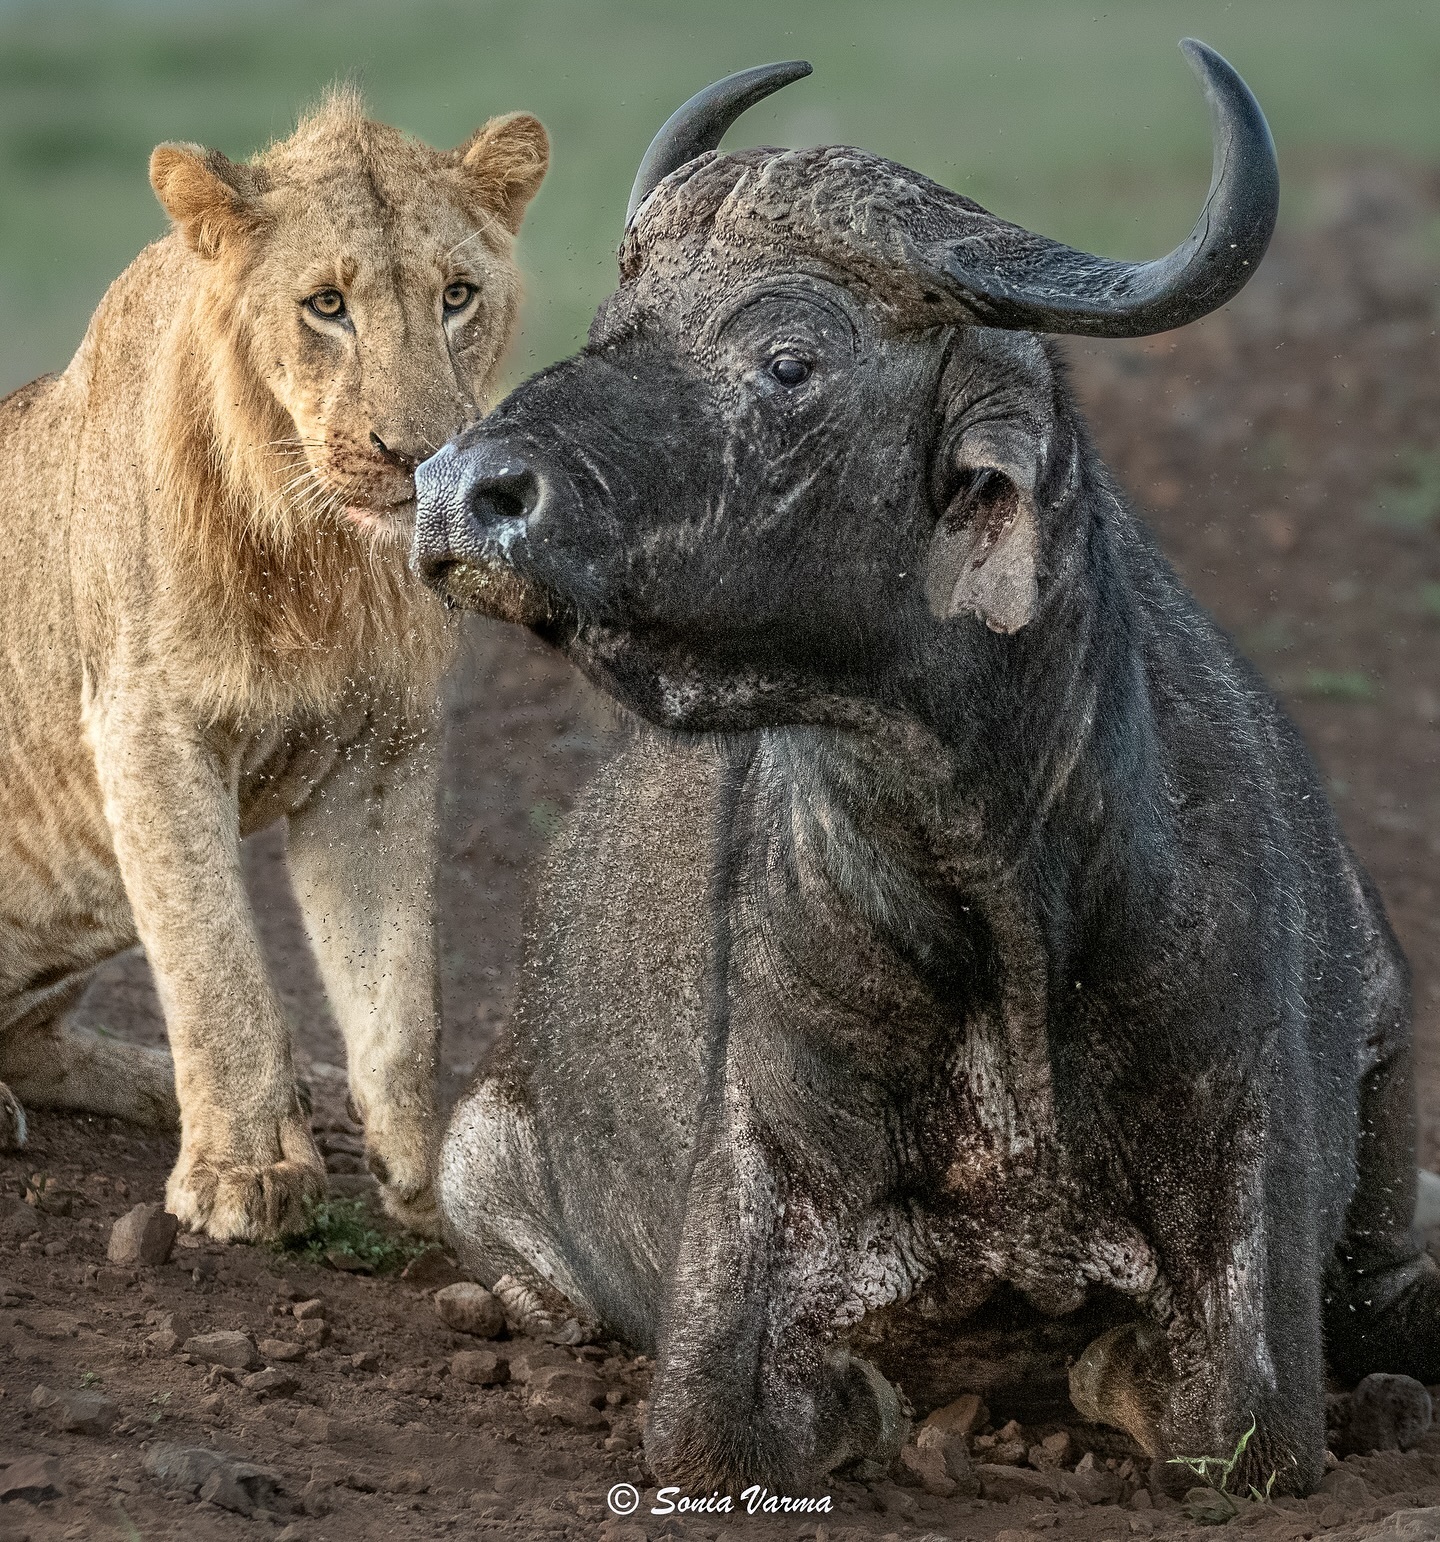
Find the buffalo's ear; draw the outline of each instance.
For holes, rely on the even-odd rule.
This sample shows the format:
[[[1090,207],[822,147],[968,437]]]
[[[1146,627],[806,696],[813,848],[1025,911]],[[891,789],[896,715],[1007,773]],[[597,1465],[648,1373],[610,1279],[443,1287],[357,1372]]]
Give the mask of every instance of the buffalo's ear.
[[[231,161],[221,153],[195,144],[163,143],[152,152],[149,170],[151,185],[162,206],[180,228],[191,248],[204,257],[215,257],[228,242],[242,238],[257,229],[262,219],[253,199],[261,189],[256,171]]]
[[[963,436],[957,451],[956,486],[931,539],[927,559],[925,590],[931,612],[942,621],[973,612],[994,632],[1015,633],[1033,618],[1038,597],[1040,530],[1035,498],[1036,467],[1020,464],[993,435]]]
[[[1041,340],[1030,334],[971,326],[956,329],[939,385],[937,403],[942,422],[931,479],[932,497],[942,512],[929,544],[924,588],[931,612],[942,621],[973,613],[995,632],[1014,634],[1033,618],[1038,602],[1046,538],[1039,503],[1048,460],[1067,438],[1057,415],[1066,397],[1054,363]]]
[[[457,152],[468,192],[481,207],[498,217],[512,234],[518,232],[525,211],[544,177],[549,165],[549,142],[547,132],[539,120],[529,114],[517,112],[489,119]]]

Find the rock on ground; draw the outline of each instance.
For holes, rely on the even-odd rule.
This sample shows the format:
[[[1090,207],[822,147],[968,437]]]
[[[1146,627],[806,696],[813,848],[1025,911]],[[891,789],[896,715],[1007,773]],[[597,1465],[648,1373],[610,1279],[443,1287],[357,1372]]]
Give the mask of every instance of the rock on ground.
[[[504,1312],[500,1302],[490,1291],[475,1283],[462,1281],[448,1286],[436,1292],[434,1299],[436,1309],[442,1321],[452,1329],[482,1338],[494,1338],[503,1331],[505,1324]]]
[[[160,1266],[169,1260],[178,1232],[179,1221],[159,1204],[142,1204],[136,1206],[116,1221],[112,1226],[107,1254],[110,1263],[123,1266]]]

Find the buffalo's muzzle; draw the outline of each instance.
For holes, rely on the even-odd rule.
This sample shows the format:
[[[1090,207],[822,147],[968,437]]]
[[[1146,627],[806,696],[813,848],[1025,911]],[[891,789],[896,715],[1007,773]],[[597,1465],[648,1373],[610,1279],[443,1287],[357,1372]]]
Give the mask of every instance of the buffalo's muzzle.
[[[417,515],[411,565],[432,587],[443,587],[446,574],[457,566],[506,564],[516,544],[524,539],[542,496],[541,478],[524,457],[503,443],[483,442],[462,449],[449,444],[420,465],[416,472]]]

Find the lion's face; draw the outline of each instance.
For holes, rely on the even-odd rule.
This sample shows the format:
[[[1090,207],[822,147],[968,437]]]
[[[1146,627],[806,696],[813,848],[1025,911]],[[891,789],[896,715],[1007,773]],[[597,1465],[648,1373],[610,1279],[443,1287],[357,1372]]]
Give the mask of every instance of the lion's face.
[[[278,463],[273,482],[296,517],[342,516],[379,539],[408,538],[414,505],[413,467],[480,413],[514,324],[521,286],[511,250],[524,210],[545,172],[549,152],[542,125],[524,114],[493,120],[455,152],[436,152],[364,117],[353,97],[341,94],[285,141],[243,166],[192,146],[160,146],[152,158],[152,184],[193,248],[213,265],[232,327],[247,354],[245,376],[271,396],[284,421],[266,447]]]

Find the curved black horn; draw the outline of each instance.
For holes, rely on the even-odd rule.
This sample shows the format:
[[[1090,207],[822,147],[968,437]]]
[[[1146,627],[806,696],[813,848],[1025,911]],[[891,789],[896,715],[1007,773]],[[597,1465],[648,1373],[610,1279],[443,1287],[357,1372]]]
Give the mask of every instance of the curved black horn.
[[[1178,327],[1210,313],[1234,296],[1252,276],[1269,243],[1278,210],[1279,190],[1275,150],[1266,120],[1250,89],[1223,57],[1203,43],[1187,38],[1180,45],[1205,89],[1212,118],[1213,168],[1209,195],[1191,236],[1166,257],[1144,263],[1127,263],[1094,256],[1012,226],[1000,225],[966,240],[936,243],[928,252],[940,275],[961,292],[955,296],[975,319],[1000,328],[1110,336],[1143,336]]]
[[[690,98],[668,118],[654,138],[642,160],[632,188],[626,214],[626,229],[643,201],[664,177],[700,154],[717,148],[726,131],[747,109],[784,86],[813,72],[807,61],[791,61],[746,69],[721,79]]]

